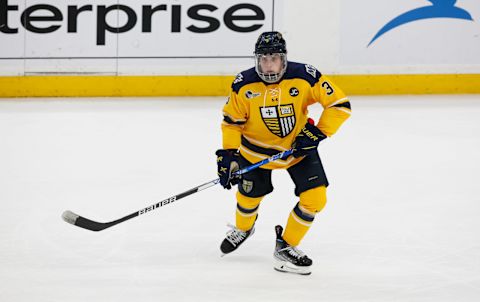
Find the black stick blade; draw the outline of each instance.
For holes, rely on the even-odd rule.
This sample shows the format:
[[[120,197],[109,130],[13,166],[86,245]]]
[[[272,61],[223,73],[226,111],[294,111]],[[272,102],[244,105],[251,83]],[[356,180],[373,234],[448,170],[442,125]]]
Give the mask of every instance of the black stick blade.
[[[62,215],[62,219],[66,222],[88,230],[95,231],[100,231],[107,228],[111,226],[111,224],[109,223],[101,223],[90,220],[76,214],[72,212],[67,210]]]

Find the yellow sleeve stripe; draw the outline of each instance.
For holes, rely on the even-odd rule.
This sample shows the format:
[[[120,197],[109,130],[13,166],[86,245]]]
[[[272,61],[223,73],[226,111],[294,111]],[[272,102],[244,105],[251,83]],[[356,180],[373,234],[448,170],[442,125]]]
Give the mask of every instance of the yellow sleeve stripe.
[[[234,122],[246,122],[246,119],[237,119],[225,112],[223,112],[223,116],[226,117],[227,117]]]
[[[341,103],[347,102],[350,100],[347,98],[348,97],[344,98],[338,100],[331,104],[326,107],[329,108]]]
[[[243,128],[243,125],[238,124],[234,124],[228,123],[224,121],[221,122],[222,126],[231,126],[236,127]]]
[[[335,109],[346,113],[350,115],[351,115],[351,110],[347,109],[349,108],[334,107]]]

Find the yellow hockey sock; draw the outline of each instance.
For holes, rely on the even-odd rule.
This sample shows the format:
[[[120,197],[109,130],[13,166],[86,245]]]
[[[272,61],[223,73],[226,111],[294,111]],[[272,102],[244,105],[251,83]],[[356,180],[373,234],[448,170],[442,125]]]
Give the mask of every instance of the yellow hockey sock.
[[[291,212],[289,216],[285,230],[282,238],[290,245],[295,246],[299,245],[300,242],[308,231],[313,222],[316,213],[317,213],[323,209],[326,203],[326,187],[323,186],[308,190],[300,194],[300,200]]]
[[[259,205],[263,197],[259,197],[255,198],[249,197],[242,195],[238,190],[236,196],[237,200],[236,221],[236,227],[242,231],[246,231],[250,230],[253,226],[257,217]]]

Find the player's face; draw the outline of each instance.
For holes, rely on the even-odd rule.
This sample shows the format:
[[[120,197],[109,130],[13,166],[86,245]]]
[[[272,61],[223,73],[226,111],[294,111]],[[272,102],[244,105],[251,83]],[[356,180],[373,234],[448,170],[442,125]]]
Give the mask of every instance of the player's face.
[[[283,66],[282,55],[277,53],[275,54],[265,54],[260,56],[259,61],[260,66],[263,73],[269,74],[276,73],[280,73],[282,69]]]

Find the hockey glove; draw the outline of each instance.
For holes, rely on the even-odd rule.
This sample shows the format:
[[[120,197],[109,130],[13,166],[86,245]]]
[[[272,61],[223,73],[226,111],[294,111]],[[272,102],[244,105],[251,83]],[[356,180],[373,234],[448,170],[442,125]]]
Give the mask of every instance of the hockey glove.
[[[292,155],[296,158],[303,156],[309,155],[310,153],[315,152],[320,142],[327,137],[323,132],[314,125],[313,124],[313,120],[309,120],[297,136],[292,146],[293,148],[293,153]]]
[[[231,174],[239,169],[238,158],[239,160],[239,154],[237,150],[231,149],[221,149],[216,151],[217,159],[217,167],[218,175],[220,178],[220,183],[223,187],[230,190],[232,185],[236,185],[239,181],[239,177]]]

